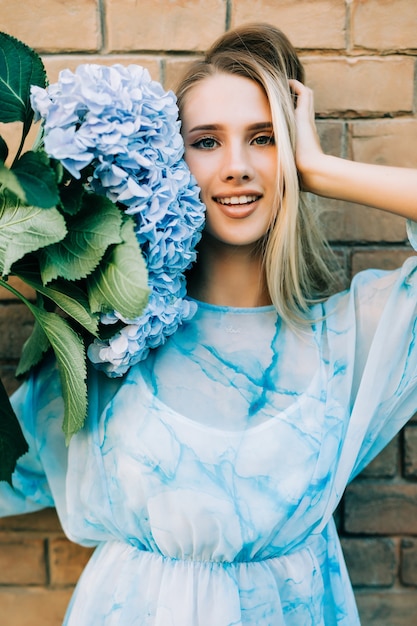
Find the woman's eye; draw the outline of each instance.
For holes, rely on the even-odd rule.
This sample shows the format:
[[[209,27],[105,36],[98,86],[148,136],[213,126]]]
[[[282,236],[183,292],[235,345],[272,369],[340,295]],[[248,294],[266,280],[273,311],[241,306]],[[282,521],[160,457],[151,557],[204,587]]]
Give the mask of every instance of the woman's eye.
[[[199,149],[205,150],[209,150],[215,148],[218,144],[217,140],[211,137],[204,137],[192,143],[192,147]]]
[[[253,139],[253,143],[256,145],[274,145],[274,137],[271,133],[271,135],[262,135],[258,136]]]

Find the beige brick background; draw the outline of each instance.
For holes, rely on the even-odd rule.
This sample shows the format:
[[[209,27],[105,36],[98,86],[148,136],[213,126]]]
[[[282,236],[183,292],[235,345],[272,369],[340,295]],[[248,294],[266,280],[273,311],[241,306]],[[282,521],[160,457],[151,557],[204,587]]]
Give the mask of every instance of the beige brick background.
[[[57,78],[60,68],[75,68],[80,62],[137,63],[147,66],[153,77],[172,89],[184,67],[226,29],[248,21],[268,21],[282,28],[294,43],[305,64],[308,83],[315,91],[318,125],[324,148],[334,154],[371,162],[417,167],[416,63],[417,51],[417,2],[413,0],[33,0],[27,3],[0,0],[0,30],[10,33],[36,49],[43,57],[51,83]],[[417,614],[417,421],[413,420],[349,488],[336,515],[364,626],[416,626]],[[59,626],[73,587],[91,551],[66,541],[53,509],[35,514],[0,520],[0,626]],[[389,269],[400,265],[411,252],[406,240],[404,220],[356,205],[315,198],[323,209],[323,218],[329,236],[351,275],[369,266]],[[29,333],[32,321],[25,308],[0,291],[0,373],[10,392],[17,386],[13,375],[22,343]]]

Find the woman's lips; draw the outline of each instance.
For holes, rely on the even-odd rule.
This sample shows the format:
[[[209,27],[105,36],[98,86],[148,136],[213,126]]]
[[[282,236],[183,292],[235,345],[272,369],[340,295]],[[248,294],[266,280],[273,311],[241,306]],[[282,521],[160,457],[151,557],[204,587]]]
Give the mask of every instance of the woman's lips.
[[[242,218],[248,216],[255,210],[257,201],[261,198],[261,195],[255,194],[239,194],[241,195],[236,195],[224,197],[216,197],[212,199],[220,206],[221,210],[226,216],[234,218]]]

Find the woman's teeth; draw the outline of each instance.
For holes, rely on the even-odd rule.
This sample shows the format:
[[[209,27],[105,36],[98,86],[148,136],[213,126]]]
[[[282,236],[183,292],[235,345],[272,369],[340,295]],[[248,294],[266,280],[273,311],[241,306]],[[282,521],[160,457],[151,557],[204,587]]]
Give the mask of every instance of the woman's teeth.
[[[255,195],[243,195],[239,196],[234,196],[226,198],[218,198],[217,200],[220,204],[227,205],[239,205],[248,203],[256,201],[260,197]]]

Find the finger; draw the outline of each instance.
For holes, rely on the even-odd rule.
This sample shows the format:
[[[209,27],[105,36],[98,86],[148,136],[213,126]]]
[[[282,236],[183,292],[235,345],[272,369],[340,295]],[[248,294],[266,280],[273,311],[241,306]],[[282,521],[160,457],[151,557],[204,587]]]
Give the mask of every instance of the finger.
[[[294,106],[297,107],[298,99],[301,93],[302,87],[303,87],[302,83],[295,79],[289,79],[289,83],[290,89],[293,99]]]
[[[302,83],[294,79],[289,80],[290,87],[294,97],[294,101],[296,108],[311,112],[314,108],[314,96],[313,91]]]

